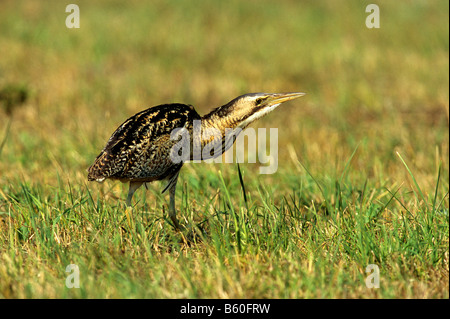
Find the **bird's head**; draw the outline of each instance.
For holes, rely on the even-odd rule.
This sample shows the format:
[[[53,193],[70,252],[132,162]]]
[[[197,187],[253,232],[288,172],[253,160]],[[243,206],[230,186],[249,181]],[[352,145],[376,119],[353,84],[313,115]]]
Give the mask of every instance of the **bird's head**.
[[[239,127],[243,129],[256,120],[273,110],[282,103],[298,98],[306,94],[304,93],[299,93],[252,93],[239,96],[217,110],[221,117],[230,119],[234,127]]]

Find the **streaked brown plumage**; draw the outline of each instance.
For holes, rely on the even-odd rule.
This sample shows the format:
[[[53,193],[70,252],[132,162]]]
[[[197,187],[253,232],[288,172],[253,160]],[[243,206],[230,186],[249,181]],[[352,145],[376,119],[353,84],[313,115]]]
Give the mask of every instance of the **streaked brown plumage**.
[[[104,148],[88,170],[88,180],[102,182],[107,178],[119,180],[123,182],[130,182],[130,186],[127,199],[127,205],[131,207],[131,200],[134,193],[143,183],[159,180],[169,180],[163,192],[169,189],[170,197],[169,214],[176,228],[181,229],[176,217],[175,204],[175,191],[178,175],[184,162],[174,162],[170,152],[178,140],[170,138],[173,130],[179,128],[185,128],[189,134],[191,145],[197,144],[203,147],[212,140],[202,140],[202,134],[194,134],[194,123],[201,123],[202,131],[209,128],[219,130],[223,138],[212,142],[221,144],[221,152],[223,152],[233,144],[234,140],[225,142],[225,129],[245,128],[252,122],[276,108],[279,104],[299,97],[305,93],[284,93],[280,94],[260,93],[254,93],[241,96],[201,117],[192,106],[179,103],[159,105],[140,112],[129,118],[114,132]],[[198,159],[192,152],[192,147],[189,159]],[[213,156],[218,156],[222,153]]]

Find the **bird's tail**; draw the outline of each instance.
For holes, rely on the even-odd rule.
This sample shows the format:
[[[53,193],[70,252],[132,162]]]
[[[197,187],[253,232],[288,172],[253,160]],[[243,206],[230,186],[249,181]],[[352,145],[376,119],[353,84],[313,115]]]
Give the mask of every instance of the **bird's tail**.
[[[107,167],[106,166],[108,154],[106,152],[102,152],[96,159],[92,165],[87,169],[88,173],[88,180],[91,181],[103,182],[106,178],[110,176],[108,173]]]

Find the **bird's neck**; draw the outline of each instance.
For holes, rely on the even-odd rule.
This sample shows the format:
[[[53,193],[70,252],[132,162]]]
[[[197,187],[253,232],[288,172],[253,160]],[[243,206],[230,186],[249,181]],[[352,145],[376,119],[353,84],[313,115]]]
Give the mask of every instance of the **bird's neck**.
[[[210,149],[222,150],[219,152],[215,152],[215,156],[211,157],[216,157],[224,152],[232,146],[237,136],[240,132],[239,125],[239,119],[231,111],[228,105],[224,105],[203,116],[201,120],[201,134],[197,127],[197,133],[200,133],[200,136],[195,134],[193,135],[201,138],[194,138],[194,144],[201,144],[202,149],[206,147]],[[195,124],[194,126],[194,132],[196,129]]]
[[[226,104],[213,110],[207,114],[202,117],[202,129],[214,129],[218,130],[223,134],[225,134],[227,130],[232,130],[237,128],[239,124],[240,120],[235,112],[233,112],[231,104]]]

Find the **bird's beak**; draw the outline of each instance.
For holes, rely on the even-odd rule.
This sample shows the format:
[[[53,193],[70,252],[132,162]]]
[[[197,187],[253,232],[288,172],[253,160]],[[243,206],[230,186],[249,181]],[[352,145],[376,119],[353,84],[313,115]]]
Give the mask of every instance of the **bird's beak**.
[[[278,104],[291,100],[298,98],[305,95],[305,93],[296,92],[294,93],[283,93],[273,94],[273,96],[268,99],[268,104],[272,105],[277,104]]]

